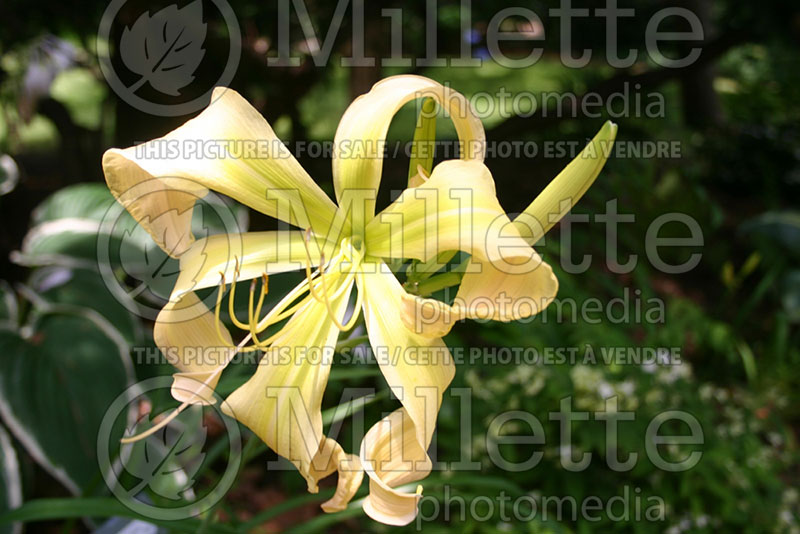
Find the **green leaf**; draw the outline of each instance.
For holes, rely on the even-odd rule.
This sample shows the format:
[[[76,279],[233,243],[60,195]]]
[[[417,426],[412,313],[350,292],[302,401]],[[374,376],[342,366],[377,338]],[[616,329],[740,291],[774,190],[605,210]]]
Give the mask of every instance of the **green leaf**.
[[[436,131],[436,118],[435,111],[437,106],[436,101],[432,98],[425,98],[418,116],[412,143],[411,157],[409,163],[408,180],[410,181],[418,172],[418,167],[422,167],[428,177],[430,175],[433,165]]]
[[[364,515],[363,508],[359,505],[352,505],[341,511],[317,516],[294,527],[286,531],[287,534],[309,534],[329,531],[330,527],[338,523],[346,520],[350,518],[358,517]]]
[[[800,322],[800,269],[794,269],[785,274],[781,282],[781,299],[783,307],[787,314],[790,321],[795,322]]]
[[[115,201],[107,187],[100,183],[82,183],[63,188],[54,193],[37,206],[32,215],[32,226],[61,219],[80,218],[99,222],[113,205]]]
[[[22,505],[22,491],[21,480],[16,452],[10,438],[3,427],[0,426],[0,483],[0,514],[18,508]],[[0,534],[13,534],[21,532],[21,523],[13,524],[0,524]]]
[[[14,190],[19,180],[19,169],[16,163],[12,157],[6,154],[0,154],[0,196],[7,194]]]
[[[136,245],[141,248],[152,242],[143,230],[137,231],[137,224],[129,214],[119,207],[105,184],[89,183],[70,186],[56,192],[42,202],[33,212],[31,228],[24,238],[21,250],[11,255],[14,262],[26,265],[58,265],[96,269],[98,258],[98,240],[102,238],[108,242],[108,251],[119,251],[123,234],[129,232],[136,236]],[[112,225],[103,221],[109,218],[109,214],[113,215]],[[118,263],[118,258],[112,257],[107,259],[114,264]]]
[[[334,490],[330,489],[321,489],[317,494],[303,494],[292,497],[279,503],[273,505],[257,514],[246,522],[242,524],[242,530],[246,532],[256,528],[260,525],[282,514],[305,505],[320,502],[328,499],[334,495]]]
[[[53,98],[66,106],[73,120],[76,124],[88,129],[97,130],[101,127],[102,109],[107,93],[107,88],[89,68],[73,68],[62,72],[56,77],[50,89],[50,93]]]
[[[97,237],[100,231],[100,223],[89,219],[72,218],[42,223],[30,229],[23,240],[21,250],[12,252],[11,258],[15,263],[28,266],[51,265],[59,265],[86,269],[96,268],[96,249]]]
[[[5,524],[16,521],[25,522],[87,517],[130,517],[154,524],[168,527],[170,531],[194,534],[199,530],[202,522],[196,519],[174,520],[169,521],[153,519],[138,514],[129,509],[114,498],[74,498],[70,499],[40,499],[26,503],[22,507],[0,516],[0,524]],[[207,525],[206,531],[211,534],[235,534],[238,530],[218,523]]]
[[[25,338],[16,332],[0,331],[0,416],[31,457],[75,494],[91,489],[100,478],[96,452],[99,427],[105,412],[112,402],[132,381],[132,371],[125,342],[107,321],[94,312],[70,312],[50,311],[40,316]]]
[[[165,262],[170,267],[153,275],[153,266],[161,265],[166,256],[149,236],[115,200],[104,184],[78,184],[58,191],[46,199],[34,210],[31,229],[25,237],[20,251],[12,253],[12,260],[19,264],[31,266],[52,265],[97,269],[98,262],[123,269],[124,273],[146,284],[153,278],[161,285],[164,272],[177,273],[177,261]],[[215,194],[211,194],[197,201],[192,218],[192,229],[195,236],[200,237],[226,232],[245,232],[249,223],[247,208]],[[171,288],[175,276],[165,280]],[[149,288],[158,294],[162,293],[154,288]]]
[[[752,234],[757,237],[761,237],[775,244],[783,251],[787,251],[800,257],[800,212],[794,211],[771,211],[758,216],[742,224],[740,229],[746,234]]]
[[[19,306],[16,295],[10,285],[4,280],[0,280],[0,327],[15,328],[19,321]]]
[[[520,232],[531,244],[535,243],[573,207],[591,186],[603,168],[610,153],[617,133],[617,125],[608,120],[598,133],[576,157],[555,177],[514,222]]]
[[[194,478],[202,465],[205,457],[203,449],[207,434],[207,429],[202,423],[202,407],[193,407],[178,416],[178,424],[171,424],[147,439],[130,444],[130,453],[124,463],[125,470],[139,479],[136,489],[127,490],[134,495],[147,488],[163,498],[173,501],[180,500],[184,492],[195,484]],[[146,430],[154,425],[153,419],[145,417],[139,423],[129,434],[134,435]]]
[[[72,269],[56,266],[47,266],[34,270],[28,282],[28,286],[32,289],[42,298],[51,304],[64,304],[92,309],[104,317],[121,333],[128,343],[139,342],[143,337],[141,324],[129,310],[135,306],[131,300],[128,308],[118,300],[125,295],[113,295],[96,273],[85,269]]]
[[[357,412],[362,410],[369,405],[388,396],[388,390],[384,390],[372,395],[368,395],[355,398],[331,408],[327,409],[322,412],[322,420],[324,425],[328,425],[341,421]]]
[[[169,256],[149,238],[142,242],[142,228],[137,228],[130,232],[126,231],[122,234],[118,249],[119,253],[119,260],[122,270],[135,281],[134,284],[160,296],[167,298],[175,284],[179,271],[179,261]]]

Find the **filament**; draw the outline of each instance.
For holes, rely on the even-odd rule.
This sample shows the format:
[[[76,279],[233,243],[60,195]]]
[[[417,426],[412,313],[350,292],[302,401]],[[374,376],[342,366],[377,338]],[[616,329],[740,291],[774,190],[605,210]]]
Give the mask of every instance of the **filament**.
[[[312,260],[308,244],[311,238],[310,227],[305,233],[304,245],[306,252],[306,278],[281,299],[264,317],[260,318],[265,298],[268,292],[268,275],[262,274],[262,288],[256,303],[255,292],[258,279],[252,279],[248,304],[248,323],[240,322],[234,312],[235,287],[241,273],[238,258],[235,258],[234,274],[229,294],[228,311],[234,325],[248,333],[230,353],[225,362],[211,372],[196,391],[170,414],[147,430],[137,435],[121,439],[121,443],[132,443],[148,437],[167,425],[197,398],[200,391],[214,380],[238,353],[267,349],[283,332],[282,329],[262,341],[257,337],[269,327],[282,321],[303,307],[307,306],[312,298],[325,305],[330,320],[341,331],[347,331],[353,328],[358,320],[363,302],[364,274],[358,271],[364,258],[360,250],[352,248],[352,259],[341,249],[327,265],[328,275],[346,259],[352,261],[347,273],[342,277],[337,277],[334,283],[332,294],[329,294],[324,253],[320,252],[320,263],[318,269],[312,273]],[[337,300],[351,285],[356,277],[361,277],[355,305],[349,320],[344,324],[337,318],[331,301]],[[216,334],[221,344],[227,346],[230,342],[223,333],[220,315],[226,283],[225,272],[220,272],[220,280],[214,314]]]
[[[235,293],[236,284],[240,273],[240,268],[238,260],[238,257],[235,257],[235,265],[233,281],[232,280],[228,303],[228,307],[229,315],[233,324],[237,326],[239,329],[246,330],[248,325],[238,320],[234,309]]]

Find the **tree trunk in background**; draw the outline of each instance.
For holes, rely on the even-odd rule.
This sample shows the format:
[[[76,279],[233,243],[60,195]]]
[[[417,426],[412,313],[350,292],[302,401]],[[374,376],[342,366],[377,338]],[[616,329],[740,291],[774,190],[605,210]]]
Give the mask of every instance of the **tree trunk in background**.
[[[380,59],[383,55],[384,26],[386,19],[381,18],[378,6],[365,2],[364,11],[364,55],[368,58],[374,58],[374,66],[348,67],[350,75],[349,82],[351,100],[367,92],[381,77]],[[352,40],[344,47],[346,55],[352,55]]]
[[[680,79],[685,124],[698,129],[723,125],[724,117],[719,97],[714,88],[714,81],[716,74],[716,63],[712,61],[697,69],[688,69]],[[713,19],[711,0],[688,0],[687,7],[697,15],[702,23],[706,42],[713,40],[716,36],[716,31]]]

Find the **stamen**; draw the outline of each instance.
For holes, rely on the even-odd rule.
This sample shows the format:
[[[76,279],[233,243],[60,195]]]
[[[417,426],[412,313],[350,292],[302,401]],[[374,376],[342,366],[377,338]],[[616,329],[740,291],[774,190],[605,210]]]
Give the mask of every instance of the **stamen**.
[[[355,324],[358,318],[363,300],[362,292],[358,290],[356,306],[348,323],[344,325],[338,320],[332,306],[331,301],[339,297],[350,285],[359,267],[363,257],[357,249],[352,247],[351,253],[355,257],[348,258],[342,249],[329,265],[329,270],[340,264],[345,258],[352,262],[349,273],[339,284],[333,295],[329,297],[325,273],[325,258],[324,253],[320,253],[320,265],[317,272],[322,292],[321,296],[316,292],[312,279],[310,250],[308,246],[311,236],[311,231],[309,227],[304,234],[304,244],[306,252],[306,273],[309,284],[308,290],[312,297],[317,301],[325,304],[330,319],[339,330],[344,331],[350,330]]]
[[[268,278],[266,274],[262,274],[262,288],[256,308],[253,311],[253,294],[257,279],[253,279],[251,286],[249,313],[249,329],[255,346],[263,350],[274,340],[275,336],[272,336],[268,339],[262,341],[258,339],[257,334],[268,326],[268,321],[259,331],[259,319],[265,296],[267,293],[267,283]]]
[[[257,281],[254,277],[251,281],[249,293],[248,312],[248,328],[252,329],[253,321],[254,323],[254,294]]]
[[[319,302],[323,302],[316,293],[313,288],[311,267],[312,263],[309,245],[311,237],[311,229],[310,227],[305,231],[303,243],[306,254],[306,263],[305,268],[309,291],[313,298]],[[321,259],[320,263],[320,267],[317,272],[321,277],[322,271],[322,267],[324,264],[324,252],[319,255]]]
[[[219,287],[218,292],[215,308],[215,327],[218,338],[222,346],[226,345],[227,343],[222,333],[221,328],[220,312],[222,299],[225,287],[225,278],[224,273],[220,271],[221,279]]]
[[[250,337],[251,336],[254,342],[253,347],[260,350],[264,350],[268,349],[271,344],[283,333],[283,329],[279,330],[269,337],[263,340],[259,340],[257,336],[257,331],[254,327],[251,331]],[[307,303],[309,297],[306,297],[299,305],[303,305]],[[275,321],[269,324],[273,324],[279,321]]]
[[[229,315],[233,324],[237,326],[239,329],[246,330],[248,329],[248,325],[243,322],[239,321],[234,310],[235,294],[236,283],[237,283],[240,273],[240,266],[238,261],[238,257],[235,257],[235,267],[233,280],[231,286],[229,297],[228,306]]]
[[[191,404],[194,399],[198,397],[198,392],[201,391],[211,383],[233,359],[238,353],[242,351],[244,346],[250,339],[250,335],[247,335],[234,349],[224,363],[212,372],[201,384],[202,387],[198,388],[191,396],[180,405],[169,415],[147,430],[137,435],[126,438],[120,438],[122,444],[132,443],[147,438],[166,426]]]
[[[308,280],[304,280],[280,301],[259,323],[256,331],[260,333],[271,325],[279,322],[295,313],[299,308],[305,304],[305,300],[302,300],[287,309],[287,307],[298,299],[300,295],[307,291]]]
[[[258,340],[257,334],[292,315],[300,308],[309,303],[309,298],[313,298],[325,304],[330,318],[336,327],[342,331],[350,330],[356,323],[359,317],[363,301],[363,290],[358,291],[355,307],[349,321],[344,325],[336,318],[331,302],[339,297],[350,285],[356,276],[361,276],[361,287],[364,287],[363,273],[357,272],[363,258],[359,252],[355,258],[346,258],[354,263],[345,277],[338,280],[338,286],[329,297],[325,273],[325,253],[320,253],[320,266],[316,273],[311,273],[311,257],[308,245],[311,233],[309,228],[305,234],[304,244],[306,249],[306,279],[297,286],[278,303],[264,318],[259,320],[265,297],[268,292],[268,276],[262,273],[262,288],[257,305],[253,306],[256,278],[251,283],[248,311],[248,325],[236,319],[234,311],[235,286],[240,274],[239,258],[235,258],[234,276],[229,297],[229,312],[233,323],[238,327],[249,332],[231,352],[229,357],[202,382],[201,387],[179,406],[169,415],[147,430],[137,435],[120,439],[123,444],[135,442],[150,436],[166,426],[174,419],[199,396],[199,392],[209,385],[238,353],[266,349],[281,335],[282,329],[265,340]],[[224,273],[220,272],[221,279],[215,307],[215,324],[217,335],[223,345],[227,344],[221,329],[220,313],[226,281]],[[329,270],[340,264],[345,256],[341,250],[328,265]],[[295,303],[306,290],[309,295]],[[315,284],[320,286],[322,297],[316,291]],[[252,339],[254,344],[247,345]]]
[[[354,266],[352,271],[342,282],[332,298],[329,298],[325,275],[321,269],[320,273],[320,277],[322,289],[323,301],[326,306],[328,313],[330,319],[340,331],[348,331],[355,325],[359,315],[363,297],[363,292],[357,290],[357,301],[350,320],[344,325],[338,320],[331,304],[331,300],[340,295],[351,283],[356,274],[356,270],[360,264],[360,257],[359,264]]]
[[[348,331],[354,327],[360,315],[363,302],[364,284],[363,277],[363,273],[359,273],[362,279],[361,284],[361,288],[356,287],[357,294],[355,306],[354,306],[352,315],[348,323],[344,325],[343,331]]]

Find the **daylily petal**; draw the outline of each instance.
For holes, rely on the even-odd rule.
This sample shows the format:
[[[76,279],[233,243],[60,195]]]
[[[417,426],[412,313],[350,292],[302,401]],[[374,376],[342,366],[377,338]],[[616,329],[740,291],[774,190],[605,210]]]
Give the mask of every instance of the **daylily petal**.
[[[423,185],[405,190],[395,201],[368,223],[365,238],[368,255],[395,258],[413,258],[426,261],[443,251],[461,250],[490,261],[498,267],[510,259],[531,260],[534,251],[521,237],[498,202],[492,177],[487,167],[480,162],[456,160],[441,162],[434,168],[430,177]]]
[[[315,183],[274,133],[265,119],[238,93],[230,89],[218,88],[213,91],[212,103],[196,117],[163,137],[135,147],[108,150],[103,156],[103,169],[110,189],[114,195],[167,253],[177,258],[193,241],[190,228],[191,214],[195,201],[211,189],[227,195],[256,210],[303,228],[312,227],[323,235],[327,232],[336,210],[335,204]]]
[[[431,472],[432,464],[425,450],[417,440],[414,424],[405,408],[400,408],[374,425],[366,434],[361,444],[361,462],[370,479],[370,493],[364,502],[363,507],[366,513],[375,520],[387,524],[399,526],[408,524],[416,517],[421,496],[420,487],[413,493],[404,493],[393,488],[423,479]]]
[[[370,343],[381,370],[393,393],[403,403],[402,439],[388,435],[385,428],[370,429],[371,440],[362,445],[362,460],[373,461],[372,468],[365,467],[371,479],[371,492],[365,510],[379,520],[386,521],[385,515],[397,512],[397,507],[410,510],[408,495],[393,488],[398,485],[423,478],[431,468],[418,463],[427,460],[426,451],[431,441],[442,396],[455,374],[454,362],[448,349],[441,339],[422,336],[405,327],[401,318],[402,299],[405,292],[400,284],[384,263],[380,260],[366,266],[360,290],[364,292],[363,310]],[[409,522],[409,515],[399,514],[396,518],[397,522]],[[388,455],[402,445],[403,456]],[[393,469],[387,470],[380,462],[391,461]],[[363,456],[365,450],[373,453]],[[417,500],[413,497],[413,510]]]
[[[330,259],[334,244],[321,240],[313,240],[309,243],[307,255],[304,239],[304,233],[299,231],[267,231],[239,234],[220,234],[198,240],[180,257],[180,273],[173,292],[172,298],[197,289],[217,286],[220,282],[222,273],[229,284],[235,278],[239,281],[256,278],[264,274],[275,274],[305,268],[309,256],[314,267],[319,264],[321,251]]]
[[[466,318],[505,321],[522,319],[540,312],[552,301],[557,292],[558,283],[549,266],[544,263],[526,273],[508,273],[489,262],[482,262],[473,256],[469,263],[452,306],[438,300],[405,295],[403,318],[407,326],[427,336],[440,337],[448,333],[456,321]],[[617,132],[617,126],[609,121],[575,159],[561,172],[513,223],[527,243],[533,244],[563,216],[585,193],[599,174],[607,159]]]
[[[335,134],[333,157],[333,177],[337,200],[341,203],[343,192],[348,189],[377,191],[380,183],[385,138],[392,118],[403,105],[415,99],[429,97],[437,101],[448,113],[455,126],[461,145],[461,158],[469,160],[483,161],[485,146],[485,133],[480,119],[475,115],[466,99],[461,94],[430,79],[413,75],[400,75],[387,78],[375,84],[368,93],[362,95],[352,102],[343,115]],[[375,200],[368,200],[365,217],[367,221],[373,216],[375,209]]]
[[[617,125],[608,120],[598,133],[587,145],[582,152],[567,165],[514,221],[515,226],[528,243],[534,244],[572,208],[589,188],[597,177],[605,164],[611,152],[617,132]]]
[[[316,481],[320,480],[338,470],[339,476],[335,493],[331,499],[321,504],[323,511],[330,513],[344,510],[352,499],[362,482],[364,473],[358,455],[346,454],[340,445],[334,439],[326,438],[312,462],[309,476]]]
[[[409,294],[403,296],[404,305],[402,318],[407,327],[418,333],[432,337],[441,337],[447,334],[457,321],[467,318],[506,322],[526,318],[541,312],[552,302],[558,290],[558,281],[549,265],[541,260],[537,253],[539,265],[528,272],[522,273],[508,273],[498,269],[488,262],[481,263],[471,259],[452,305],[432,298],[424,298]]]
[[[213,391],[219,380],[221,369],[227,365],[235,349],[230,335],[224,326],[220,326],[223,339],[218,337],[214,316],[193,292],[188,292],[179,299],[168,302],[157,317],[154,330],[154,341],[171,364],[178,368],[181,372],[174,374],[174,382],[172,388],[172,396],[179,401],[205,405],[214,403]]]
[[[330,506],[337,508],[350,493],[356,474],[348,470],[361,468],[348,457],[340,455],[327,442],[323,432],[321,404],[339,331],[329,318],[326,306],[309,295],[304,303],[281,330],[279,336],[265,353],[254,375],[228,397],[223,409],[228,414],[246,425],[272,449],[295,465],[306,480],[310,492],[317,493],[317,481],[321,474],[330,472],[327,462],[337,461],[342,487]],[[345,282],[350,286],[336,298],[331,300],[331,306],[339,321],[343,320],[353,281]],[[329,273],[331,288],[339,283],[338,273]]]

